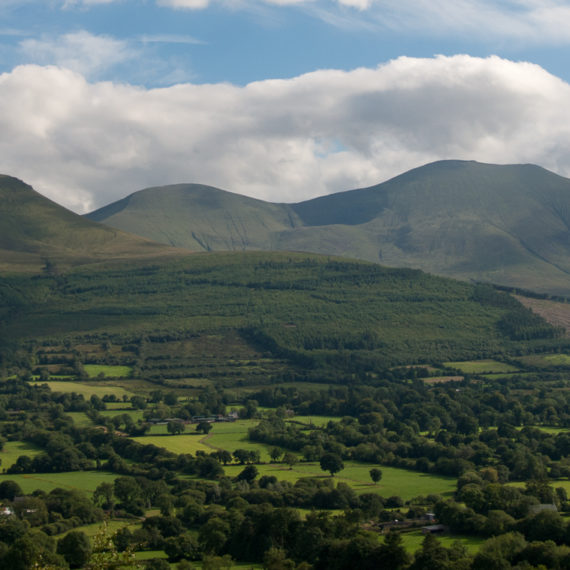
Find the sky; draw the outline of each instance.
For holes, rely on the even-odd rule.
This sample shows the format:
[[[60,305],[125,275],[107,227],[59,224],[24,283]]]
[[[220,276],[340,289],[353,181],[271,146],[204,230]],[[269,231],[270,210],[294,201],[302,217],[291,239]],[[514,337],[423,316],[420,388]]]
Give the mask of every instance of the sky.
[[[410,169],[440,159],[461,159],[502,164],[534,163],[567,177],[570,171],[570,0],[0,0],[0,172],[20,178],[44,195],[79,213],[88,212],[143,188],[183,182],[202,183],[273,202],[295,202],[325,194],[377,184]]]

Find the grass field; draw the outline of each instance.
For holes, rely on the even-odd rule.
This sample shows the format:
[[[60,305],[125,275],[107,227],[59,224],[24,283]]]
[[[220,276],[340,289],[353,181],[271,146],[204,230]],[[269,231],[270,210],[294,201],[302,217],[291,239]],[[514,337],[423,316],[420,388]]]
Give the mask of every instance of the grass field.
[[[53,381],[45,382],[53,392],[58,392],[69,393],[74,392],[78,394],[82,394],[87,400],[93,395],[100,397],[107,395],[114,395],[121,400],[124,394],[129,398],[135,394],[127,390],[122,387],[109,385],[104,385],[98,384],[94,385],[81,382]]]
[[[331,421],[339,421],[342,419],[340,417],[330,416],[318,416],[313,415],[309,416],[295,416],[287,420],[293,422],[298,422],[309,426],[311,425],[320,427],[325,426]]]
[[[144,445],[153,445],[164,448],[176,454],[194,454],[198,451],[203,451],[209,453],[213,450],[202,443],[203,436],[198,434],[194,435],[150,435],[131,438]]]
[[[210,449],[223,449],[232,452],[238,449],[245,449],[251,451],[255,450],[260,452],[260,457],[262,462],[270,462],[269,450],[274,446],[251,442],[247,438],[248,428],[256,426],[259,422],[258,420],[237,420],[239,421],[228,423],[217,423],[213,424],[213,428],[204,442]]]
[[[381,481],[376,485],[371,482],[369,472],[374,465],[347,461],[345,465],[345,469],[335,475],[334,481],[348,483],[358,494],[367,493],[376,493],[386,497],[398,495],[405,501],[421,495],[435,494],[450,496],[456,488],[456,479],[453,478],[420,473],[391,467],[381,466],[383,476]],[[303,477],[314,477],[331,478],[322,471],[318,463],[299,463],[291,469],[285,464],[277,464],[258,465],[259,476],[273,475],[279,480],[285,480],[293,483]],[[240,465],[232,465],[224,467],[227,476],[236,477],[244,467]]]
[[[126,378],[130,376],[132,371],[131,367],[125,366],[97,365],[93,365],[85,364],[83,367],[88,376],[92,378],[98,377],[101,374],[106,377]]]
[[[563,353],[557,353],[553,354],[539,354],[529,355],[518,358],[523,364],[540,368],[556,367],[557,366],[563,367],[570,366],[570,355]]]
[[[30,494],[37,489],[48,492],[55,488],[74,489],[80,490],[87,493],[92,493],[99,484],[103,482],[112,483],[117,476],[113,473],[100,471],[85,471],[81,472],[50,473],[42,474],[8,475],[0,475],[0,481],[12,480],[18,483],[25,494]]]
[[[12,466],[21,455],[26,455],[31,458],[39,454],[42,450],[37,447],[28,443],[20,441],[9,441],[4,444],[4,448],[0,451],[1,469],[7,469]]]
[[[504,373],[515,372],[519,369],[511,365],[490,359],[486,359],[482,360],[462,361],[456,361],[444,362],[445,366],[458,369],[464,373],[471,374],[496,373]]]
[[[107,417],[112,417],[119,416],[125,414],[129,416],[135,423],[143,419],[143,410],[127,409],[108,409],[99,412],[102,416]]]
[[[82,428],[93,426],[93,422],[89,418],[84,412],[68,412],[66,415],[72,418],[75,426]]]
[[[436,537],[444,547],[449,548],[454,542],[458,542],[467,548],[470,554],[476,553],[485,539],[476,537],[449,534],[446,534]],[[412,554],[420,548],[425,537],[420,530],[419,530],[407,533],[401,533],[404,547]]]

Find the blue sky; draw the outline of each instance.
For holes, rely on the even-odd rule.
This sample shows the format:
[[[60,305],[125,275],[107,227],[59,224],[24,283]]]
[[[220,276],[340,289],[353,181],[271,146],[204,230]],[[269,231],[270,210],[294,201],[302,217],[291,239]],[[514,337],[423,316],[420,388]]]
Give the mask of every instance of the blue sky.
[[[0,0],[0,130],[0,172],[21,177],[47,196],[77,211],[87,211],[146,186],[179,182],[200,182],[273,201],[295,201],[321,194],[373,184],[431,160],[457,158],[496,162],[534,162],[564,175],[570,174],[569,115],[570,4],[555,0],[488,1],[484,0],[275,0]]]

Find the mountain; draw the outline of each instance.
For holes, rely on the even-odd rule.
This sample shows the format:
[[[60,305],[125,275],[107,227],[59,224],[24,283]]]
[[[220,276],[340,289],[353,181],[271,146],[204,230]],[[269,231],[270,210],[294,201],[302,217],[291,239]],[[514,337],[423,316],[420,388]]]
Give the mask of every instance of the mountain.
[[[243,196],[208,186],[196,184],[180,184],[142,190],[87,215],[87,218],[164,243],[195,250],[277,250],[279,235],[304,224],[291,206],[284,204],[275,204]]]
[[[394,266],[414,267],[438,274],[564,295],[570,295],[570,180],[533,165],[495,165],[466,161],[441,161],[417,168],[376,186],[334,194],[295,204],[273,204],[201,185],[187,184],[146,189],[88,215],[90,219],[161,242],[181,247],[208,250],[294,250],[347,256]]]
[[[0,271],[36,271],[43,267],[53,269],[97,261],[130,258],[142,258],[169,255],[178,251],[161,244],[154,243],[145,238],[128,234],[101,224],[91,221],[69,211],[37,193],[32,187],[13,177],[0,175],[0,201],[2,205],[0,212]]]

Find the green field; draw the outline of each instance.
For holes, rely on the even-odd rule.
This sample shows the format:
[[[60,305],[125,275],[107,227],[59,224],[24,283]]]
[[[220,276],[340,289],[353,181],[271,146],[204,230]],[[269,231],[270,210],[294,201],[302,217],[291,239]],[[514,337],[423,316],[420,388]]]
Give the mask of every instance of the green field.
[[[523,364],[540,368],[546,368],[554,366],[570,366],[570,355],[563,353],[557,353],[553,354],[529,355],[518,358]]]
[[[332,416],[317,416],[313,415],[309,416],[303,416],[299,415],[291,418],[287,421],[298,422],[309,426],[311,425],[319,427],[325,426],[331,421],[339,421],[342,419],[340,417]]]
[[[467,374],[501,373],[507,373],[518,372],[517,368],[511,365],[491,359],[485,359],[481,360],[461,361],[453,361],[443,363],[447,367],[458,369]]]
[[[259,424],[259,420],[237,420],[239,421],[224,423],[215,423],[210,433],[204,443],[209,447],[211,451],[215,449],[223,449],[232,452],[238,449],[245,449],[251,451],[259,451],[261,462],[270,462],[269,450],[274,446],[249,441],[247,435],[248,429]]]
[[[12,466],[21,455],[26,455],[31,458],[39,454],[42,450],[37,447],[28,443],[20,441],[9,441],[4,444],[4,448],[0,451],[1,469],[7,469]]]
[[[448,534],[446,533],[436,537],[444,547],[449,548],[454,542],[458,542],[462,545],[467,548],[468,552],[472,554],[476,553],[485,539],[476,537]],[[405,533],[401,533],[404,547],[407,549],[409,553],[413,553],[420,548],[425,537],[420,530]]]
[[[450,497],[456,488],[456,478],[421,473],[390,467],[380,466],[383,474],[382,480],[376,485],[371,482],[369,472],[374,465],[345,461],[345,469],[335,475],[334,481],[348,483],[357,494],[368,493],[377,493],[385,497],[400,496],[404,501],[422,495],[437,494]],[[257,466],[260,476],[267,475],[273,475],[279,480],[285,480],[293,483],[303,477],[315,477],[330,478],[329,474],[322,471],[318,463],[299,463],[291,469],[285,464],[269,464]],[[224,467],[226,475],[233,477],[237,476],[244,467],[240,465],[232,465]]]
[[[87,399],[94,395],[102,398],[104,395],[115,395],[116,397],[121,399],[125,395],[129,398],[135,394],[123,388],[118,386],[95,384],[96,385],[79,382],[55,381],[49,381],[41,384],[47,384],[52,392],[60,392],[69,393],[74,392],[78,394],[82,394]]]
[[[207,453],[212,452],[212,449],[202,443],[203,435],[199,434],[193,435],[150,435],[131,438],[144,445],[154,445],[165,449],[173,453],[180,454],[194,454],[198,451],[203,451]]]
[[[37,489],[48,492],[55,488],[74,489],[80,490],[91,494],[99,484],[103,482],[112,483],[117,475],[109,472],[97,471],[83,471],[81,472],[49,473],[43,474],[8,475],[6,474],[0,475],[0,481],[12,480],[18,483],[25,494],[30,494]]]
[[[130,416],[133,422],[137,422],[144,419],[143,410],[127,409],[113,409],[103,410],[99,412],[101,416],[108,417],[113,417],[117,416],[126,415]]]
[[[96,365],[85,364],[83,367],[85,371],[89,377],[93,378],[97,377],[102,374],[105,377],[126,378],[130,376],[132,372],[132,368],[127,366]]]

